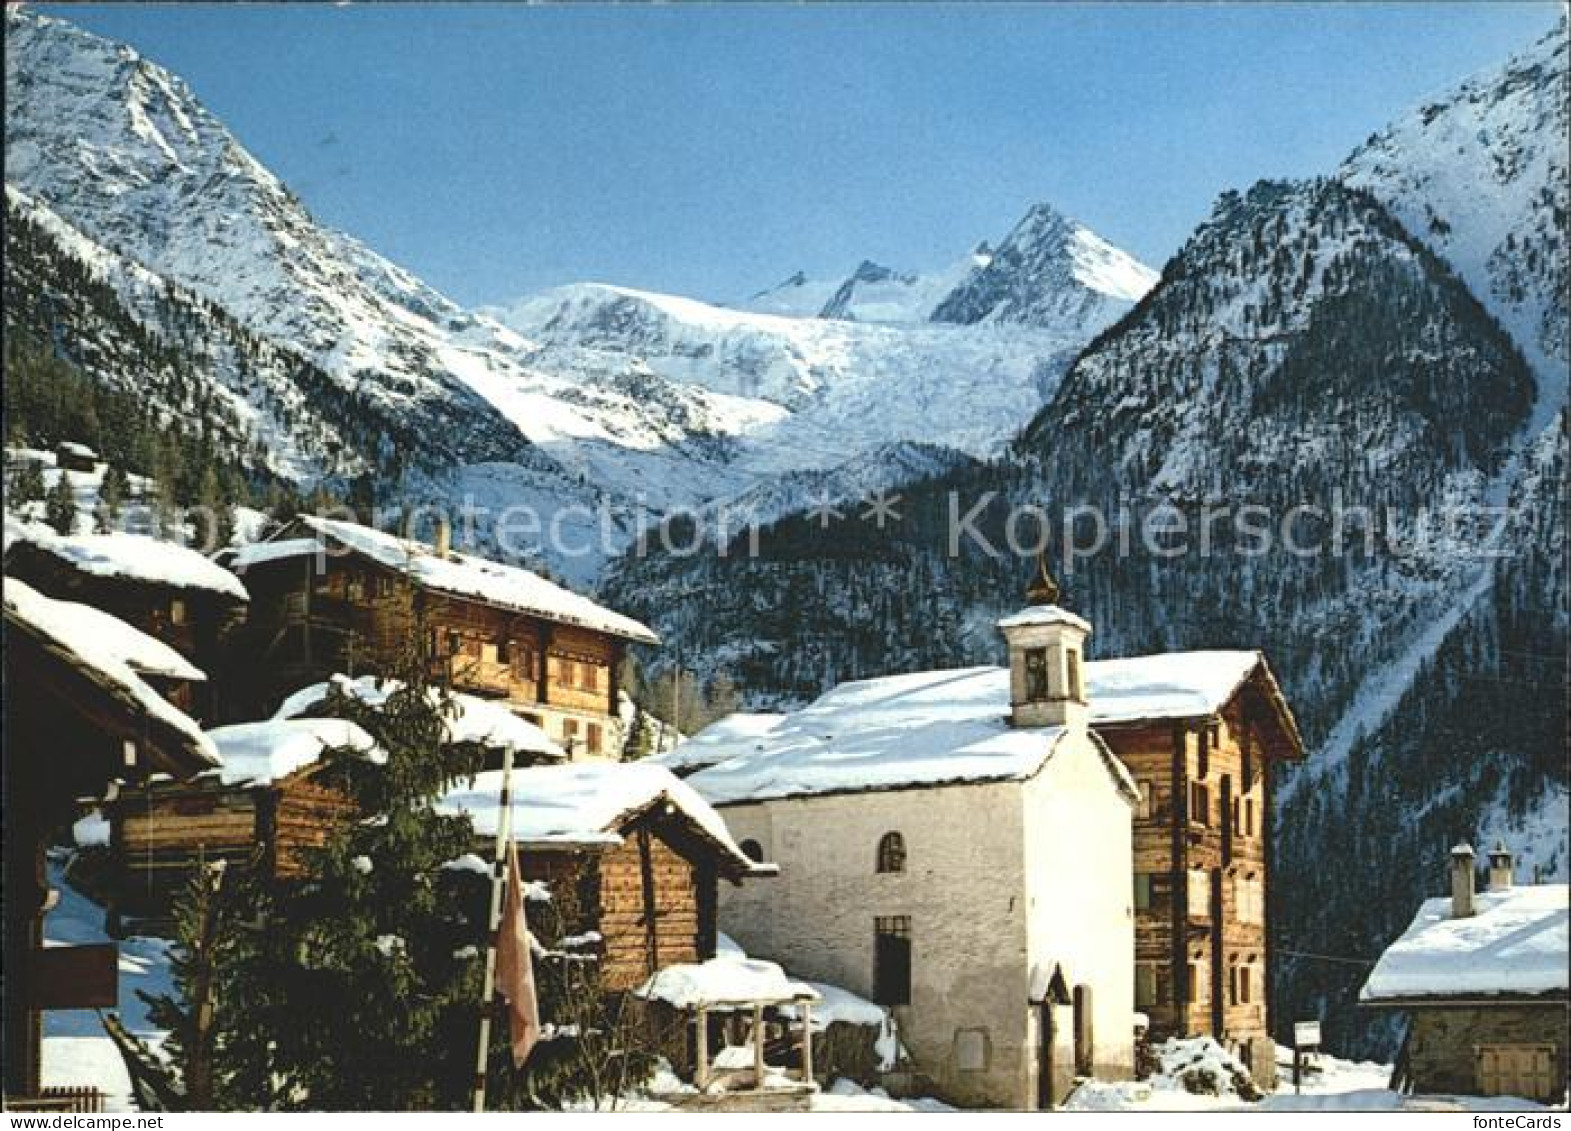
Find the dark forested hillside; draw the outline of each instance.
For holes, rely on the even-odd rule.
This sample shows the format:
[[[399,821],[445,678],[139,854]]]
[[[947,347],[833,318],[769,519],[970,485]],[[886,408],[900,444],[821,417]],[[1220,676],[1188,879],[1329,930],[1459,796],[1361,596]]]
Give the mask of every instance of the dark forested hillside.
[[[1093,506],[1113,525],[1110,549],[1081,561],[1059,555],[1067,602],[1094,622],[1093,655],[1220,646],[1263,648],[1287,689],[1315,758],[1327,758],[1348,714],[1365,711],[1369,685],[1396,686],[1420,663],[1442,664],[1452,639],[1435,630],[1496,588],[1534,593],[1530,604],[1563,608],[1564,593],[1544,592],[1541,573],[1552,547],[1494,574],[1501,546],[1538,545],[1525,531],[1554,530],[1541,513],[1563,492],[1564,464],[1539,460],[1535,492],[1518,486],[1515,527],[1504,533],[1483,515],[1519,472],[1511,450],[1534,404],[1534,377],[1504,331],[1442,263],[1413,240],[1372,197],[1330,181],[1264,184],[1227,196],[1165,271],[1162,284],[1083,353],[1006,461],[928,481],[903,492],[900,521],[882,533],[855,514],[825,526],[819,515],[796,516],[765,532],[762,556],[630,557],[613,573],[610,594],[708,671],[726,671],[755,702],[805,699],[846,678],[998,658],[994,618],[1018,604],[1029,561],[981,545],[1005,546],[1011,508]],[[1399,814],[1436,790],[1458,787],[1440,819],[1462,837],[1547,778],[1521,751],[1562,749],[1548,711],[1521,710],[1461,774],[1447,777],[1406,763],[1380,779],[1384,812],[1366,814],[1386,861],[1399,856],[1411,905],[1432,849]],[[1356,933],[1366,954],[1412,906],[1394,906],[1334,923],[1318,918],[1314,875],[1336,826],[1288,814],[1275,891],[1294,908],[1280,917],[1305,950],[1349,944],[1335,933]],[[1398,709],[1420,745],[1481,704],[1446,705],[1427,675]],[[1465,778],[1501,760],[1522,762],[1515,793],[1463,788]],[[1564,615],[1542,621],[1529,651],[1565,654]],[[1290,968],[1283,998],[1301,1004],[1318,984],[1304,966]],[[1334,1016],[1348,1047],[1367,1030],[1340,1002]],[[1376,876],[1375,863],[1353,862],[1338,881],[1357,886]],[[1156,514],[1170,534],[1146,544],[1140,531]],[[955,547],[956,520],[989,498]],[[1247,506],[1258,507],[1263,536],[1244,520]],[[1505,618],[1497,631],[1525,634],[1524,622]],[[1122,547],[1115,526],[1123,515],[1130,535]]]

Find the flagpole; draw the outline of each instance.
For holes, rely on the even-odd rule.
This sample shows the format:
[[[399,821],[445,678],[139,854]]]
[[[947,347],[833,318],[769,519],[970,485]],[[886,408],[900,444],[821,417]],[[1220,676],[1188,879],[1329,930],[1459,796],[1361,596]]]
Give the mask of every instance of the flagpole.
[[[507,847],[511,832],[511,778],[513,763],[513,748],[509,745],[504,748],[502,778],[492,872],[492,887],[487,928],[488,943],[485,958],[479,1025],[473,1109],[478,1114],[485,1110],[491,1022],[494,1002],[498,941],[507,868]]]

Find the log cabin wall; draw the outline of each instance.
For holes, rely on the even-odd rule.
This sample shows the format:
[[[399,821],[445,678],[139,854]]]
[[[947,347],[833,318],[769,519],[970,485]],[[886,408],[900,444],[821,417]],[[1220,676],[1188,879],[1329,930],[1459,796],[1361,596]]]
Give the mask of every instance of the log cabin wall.
[[[538,724],[575,757],[618,757],[623,739],[616,711],[616,670],[624,654],[621,642],[603,633],[550,621],[480,602],[427,591],[410,592],[407,579],[382,565],[356,556],[312,556],[262,564],[247,571],[246,582],[252,589],[251,670],[269,689],[257,711],[270,711],[286,694],[338,672],[354,675],[388,670],[408,646],[418,624],[423,621],[438,677],[447,679],[455,690],[504,701],[519,715]]]
[[[1133,826],[1136,908],[1137,1007],[1150,1017],[1152,1036],[1209,1034],[1240,1045],[1267,1032],[1268,969],[1266,947],[1268,762],[1261,749],[1257,724],[1237,698],[1216,719],[1177,723],[1168,720],[1098,729],[1135,778],[1143,798]]]
[[[699,844],[674,823],[650,814],[634,819],[621,829],[622,843],[602,850],[529,848],[520,850],[520,868],[524,878],[549,883],[563,933],[600,932],[604,986],[612,991],[634,990],[660,969],[678,963],[701,963],[714,955],[717,938],[717,872],[710,849]]]
[[[300,771],[268,786],[227,786],[214,778],[127,788],[108,809],[115,880],[115,911],[150,916],[164,915],[198,863],[222,861],[236,868],[258,862],[275,878],[296,879],[305,873],[307,851],[322,846],[354,810],[346,795],[311,781],[308,771]]]

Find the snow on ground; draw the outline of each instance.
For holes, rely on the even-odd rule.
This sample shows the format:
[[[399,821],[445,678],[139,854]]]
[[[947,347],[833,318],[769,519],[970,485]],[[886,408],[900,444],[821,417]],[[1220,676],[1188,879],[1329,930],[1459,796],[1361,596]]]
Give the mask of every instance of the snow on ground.
[[[812,1112],[907,1112],[938,1113],[955,1112],[960,1110],[931,1097],[893,1098],[881,1088],[864,1089],[853,1082],[842,1078],[832,1082],[829,1087],[811,1098]]]
[[[1210,1037],[1171,1040],[1155,1048],[1161,1068],[1148,1080],[1111,1082],[1092,1079],[1081,1083],[1070,1096],[1066,1111],[1136,1111],[1159,1112],[1223,1110],[1244,1111],[1488,1111],[1541,1110],[1538,1104],[1514,1097],[1482,1097],[1399,1094],[1388,1089],[1391,1065],[1345,1060],[1323,1053],[1309,1055],[1301,1091],[1295,1091],[1291,1072],[1292,1050],[1278,1047],[1279,1080],[1276,1092],[1260,1097],[1248,1098],[1247,1070]]]
[[[45,1013],[42,1060],[44,1086],[93,1086],[106,1093],[106,1111],[134,1111],[130,1096],[130,1082],[121,1057],[103,1029],[96,1010],[64,1010]],[[169,940],[134,936],[119,941],[118,1014],[130,1032],[155,1044],[164,1036],[148,1020],[146,1004],[136,995],[139,990],[155,995],[174,992],[169,963]],[[75,890],[65,879],[68,850],[53,850],[48,857],[48,883],[61,894],[58,905],[45,917],[44,926],[45,946],[99,944],[111,941],[103,930],[104,910]]]

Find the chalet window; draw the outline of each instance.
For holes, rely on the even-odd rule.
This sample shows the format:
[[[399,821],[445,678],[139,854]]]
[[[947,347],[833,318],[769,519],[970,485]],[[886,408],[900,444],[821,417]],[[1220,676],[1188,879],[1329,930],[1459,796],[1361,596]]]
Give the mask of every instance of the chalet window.
[[[1134,908],[1138,911],[1147,911],[1151,909],[1152,903],[1152,883],[1153,877],[1151,873],[1137,872],[1134,876]]]
[[[910,920],[908,916],[875,917],[874,980],[874,999],[877,1004],[889,1006],[910,1004],[911,982],[912,951]]]
[[[186,624],[188,614],[186,602],[182,599],[176,598],[171,601],[170,608],[170,620],[172,624],[181,625]]]
[[[1219,719],[1211,719],[1207,724],[1206,736],[1207,738],[1207,744],[1210,748],[1215,749],[1220,745],[1221,735],[1221,724]]]
[[[1252,874],[1235,878],[1235,913],[1238,920],[1244,923],[1260,924],[1264,922],[1264,884]]]
[[[511,648],[511,662],[515,677],[521,680],[534,678],[536,672],[534,652],[526,646],[520,645]]]
[[[483,642],[480,646],[480,657],[481,661],[487,664],[496,664],[498,661],[498,650],[495,642]]]
[[[1240,836],[1244,835],[1243,831],[1242,814],[1242,807],[1239,799],[1235,798],[1231,802],[1231,813],[1230,817],[1232,829],[1235,836]]]
[[[1246,962],[1239,965],[1239,1004],[1250,1004],[1254,995],[1254,966],[1252,962]]]
[[[447,653],[450,657],[459,655],[462,649],[462,637],[455,631],[448,631],[446,635],[446,649]]]
[[[1188,1004],[1202,1004],[1210,1001],[1210,992],[1207,963],[1198,955],[1188,965]]]
[[[1211,878],[1209,873],[1203,870],[1193,869],[1188,872],[1188,894],[1187,909],[1190,918],[1206,918],[1210,916],[1211,908]]]
[[[876,871],[882,874],[901,873],[905,871],[906,859],[906,848],[902,834],[893,830],[883,835],[878,843],[876,865]]]
[[[743,839],[739,846],[744,854],[751,860],[755,862],[764,862],[764,852],[760,842],[754,839]]]
[[[1229,1005],[1240,1005],[1240,968],[1236,955],[1229,960],[1228,969],[1228,991],[1227,1000]]]
[[[1255,806],[1253,798],[1246,797],[1243,801],[1243,814],[1244,836],[1251,836],[1255,835]]]
[[[592,754],[600,754],[602,746],[602,729],[599,724],[589,723],[587,727],[587,738],[586,743],[588,751]]]
[[[1136,808],[1136,818],[1142,820],[1151,820],[1155,813],[1155,783],[1148,779],[1143,779],[1137,782],[1139,797]]]
[[[346,580],[346,598],[352,602],[364,601],[366,595],[365,584],[363,579],[359,577],[351,577]]]
[[[563,742],[570,756],[577,741],[578,725],[577,721],[572,719],[563,720],[562,728]]]
[[[1160,1003],[1157,995],[1158,977],[1158,964],[1151,962],[1138,962],[1136,968],[1135,993],[1135,1004],[1137,1009],[1148,1009]]]
[[[1024,652],[1025,697],[1028,702],[1044,701],[1049,697],[1048,684],[1047,650],[1043,648],[1029,648]]]
[[[1189,809],[1188,818],[1190,822],[1210,827],[1211,822],[1210,789],[1202,782],[1189,782]]]
[[[502,665],[510,665],[512,661],[512,643],[507,637],[501,637],[496,642],[494,646],[495,661]]]

